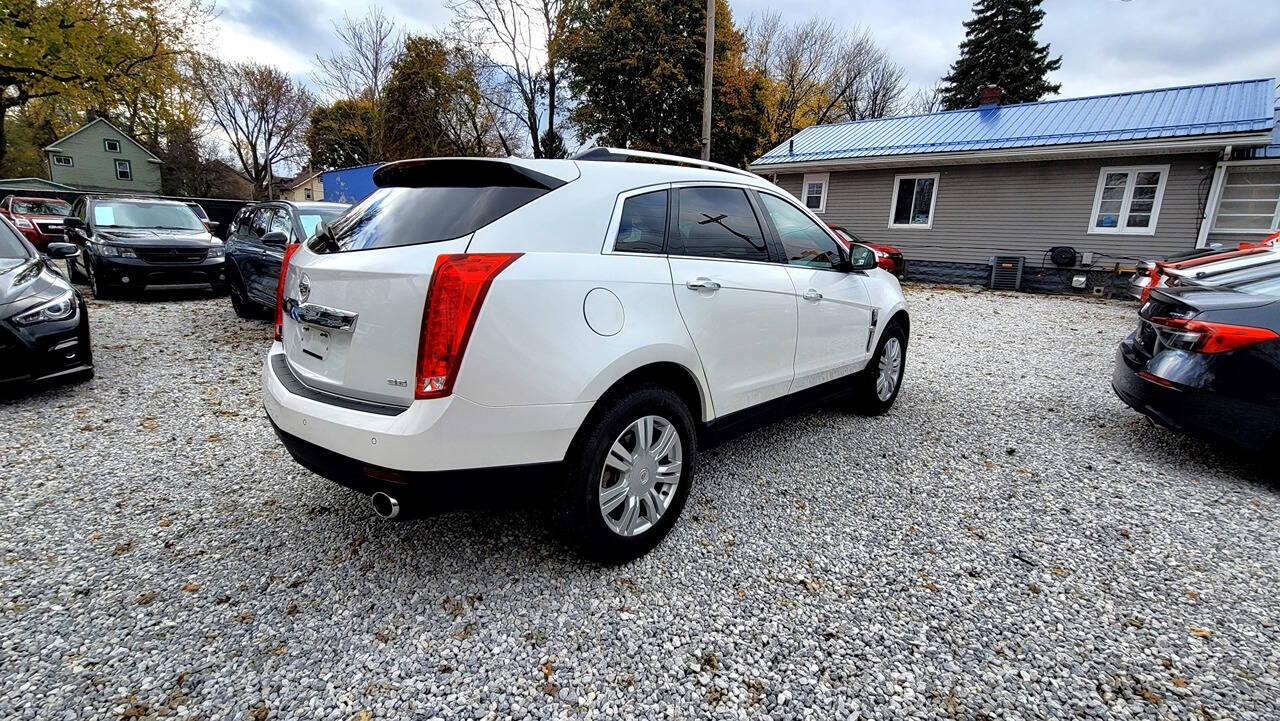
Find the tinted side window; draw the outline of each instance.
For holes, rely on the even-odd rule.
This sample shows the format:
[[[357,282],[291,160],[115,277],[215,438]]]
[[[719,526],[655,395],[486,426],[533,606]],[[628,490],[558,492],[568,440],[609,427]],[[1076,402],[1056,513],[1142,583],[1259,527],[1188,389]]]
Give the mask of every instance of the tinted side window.
[[[271,221],[268,232],[281,232],[291,239],[293,238],[292,225],[292,221],[288,210],[277,208]]]
[[[251,225],[251,234],[259,238],[267,232],[274,211],[269,208],[261,208],[255,211]]]
[[[679,210],[677,222],[678,246],[683,246],[679,254],[703,257],[764,261],[769,260],[766,242],[759,223],[744,191],[737,188],[700,187],[679,189]]]
[[[773,223],[784,249],[788,264],[825,268],[837,268],[842,261],[837,242],[803,212],[783,199],[767,193],[759,193],[763,205]]]
[[[621,220],[613,248],[618,251],[646,253],[662,253],[664,244],[667,221],[667,190],[662,190],[629,197],[624,201]]]

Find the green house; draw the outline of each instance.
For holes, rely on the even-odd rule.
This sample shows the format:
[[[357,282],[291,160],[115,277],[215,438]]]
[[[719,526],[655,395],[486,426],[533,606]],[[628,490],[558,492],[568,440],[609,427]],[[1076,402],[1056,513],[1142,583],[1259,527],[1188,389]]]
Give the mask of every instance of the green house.
[[[95,118],[75,131],[44,148],[49,171],[49,181],[83,190],[117,193],[159,194],[161,189],[161,171],[162,161],[145,147],[103,118]]]

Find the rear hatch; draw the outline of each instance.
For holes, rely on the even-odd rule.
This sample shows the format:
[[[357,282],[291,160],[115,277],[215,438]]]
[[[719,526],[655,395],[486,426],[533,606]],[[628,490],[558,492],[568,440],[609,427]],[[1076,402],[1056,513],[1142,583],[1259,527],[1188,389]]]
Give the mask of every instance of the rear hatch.
[[[396,162],[380,168],[373,177],[380,189],[327,226],[322,225],[313,237],[290,257],[282,290],[290,312],[283,316],[281,338],[291,371],[305,384],[322,392],[407,407],[413,400],[423,313],[437,257],[465,252],[474,231],[545,196],[578,176],[572,161],[525,161],[513,159],[434,159]]]

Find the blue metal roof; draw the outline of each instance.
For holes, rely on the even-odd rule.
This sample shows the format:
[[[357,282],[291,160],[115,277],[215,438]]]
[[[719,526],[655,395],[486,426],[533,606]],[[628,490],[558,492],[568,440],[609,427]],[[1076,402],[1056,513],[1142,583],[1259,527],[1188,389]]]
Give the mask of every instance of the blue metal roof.
[[[892,117],[808,127],[755,161],[752,167],[858,158],[1137,140],[1266,131],[1275,127],[1275,79],[1257,79],[1010,105],[1001,105],[920,115]]]
[[[1234,149],[1232,155],[1232,160],[1251,159],[1275,159],[1280,158],[1280,108],[1276,108],[1276,125],[1271,134],[1271,144],[1264,146]]]

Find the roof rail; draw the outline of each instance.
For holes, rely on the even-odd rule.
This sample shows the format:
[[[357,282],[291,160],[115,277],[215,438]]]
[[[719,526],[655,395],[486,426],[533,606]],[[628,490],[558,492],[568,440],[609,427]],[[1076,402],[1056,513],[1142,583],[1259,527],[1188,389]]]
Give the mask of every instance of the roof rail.
[[[668,154],[630,149],[607,147],[594,147],[574,155],[572,160],[603,161],[624,161],[629,157],[643,158],[662,161],[672,164],[680,164],[716,170],[756,178],[760,178],[757,174],[730,166],[703,160]]]

